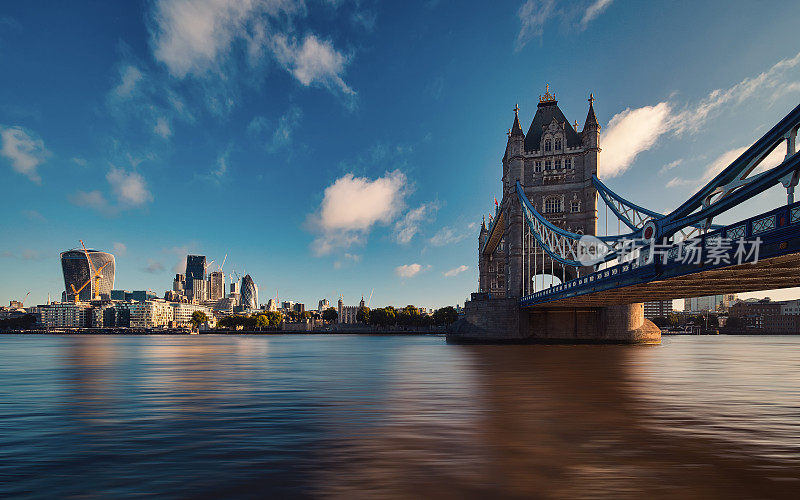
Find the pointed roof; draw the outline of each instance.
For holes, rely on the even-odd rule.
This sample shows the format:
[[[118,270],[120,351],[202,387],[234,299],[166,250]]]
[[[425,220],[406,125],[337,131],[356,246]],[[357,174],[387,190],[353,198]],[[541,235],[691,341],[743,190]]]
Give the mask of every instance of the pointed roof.
[[[515,114],[514,123],[513,123],[510,135],[512,136],[517,135],[522,135],[524,134],[520,123],[518,114],[519,108],[518,103],[514,109]]]
[[[590,104],[589,109],[585,123],[584,128],[585,130],[589,126],[600,128],[600,126],[595,114],[593,107],[593,103],[594,99],[593,97],[593,93],[590,93],[590,97],[588,100]]]
[[[580,147],[582,144],[582,140],[559,108],[555,99],[539,101],[535,115],[525,138],[525,150],[530,151],[539,150],[541,141],[544,130],[554,119],[559,123],[563,123],[567,147]]]

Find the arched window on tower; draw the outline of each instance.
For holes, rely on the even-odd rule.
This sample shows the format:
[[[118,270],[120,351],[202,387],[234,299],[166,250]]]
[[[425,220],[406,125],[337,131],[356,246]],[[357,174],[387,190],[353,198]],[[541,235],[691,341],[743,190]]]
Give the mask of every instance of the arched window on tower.
[[[549,139],[545,139],[544,144],[544,151],[547,152],[551,151],[552,149],[552,143],[551,139],[547,138]]]
[[[565,159],[565,168],[570,169],[574,166],[573,165],[572,158],[570,157]]]
[[[573,200],[571,203],[571,212],[576,213],[576,212],[580,212],[580,201],[576,200]]]
[[[552,196],[545,199],[544,204],[544,213],[559,213],[563,211],[562,206],[561,199],[554,196]]]
[[[556,151],[560,151],[562,148],[562,142],[561,138],[556,138],[555,141],[555,149]]]

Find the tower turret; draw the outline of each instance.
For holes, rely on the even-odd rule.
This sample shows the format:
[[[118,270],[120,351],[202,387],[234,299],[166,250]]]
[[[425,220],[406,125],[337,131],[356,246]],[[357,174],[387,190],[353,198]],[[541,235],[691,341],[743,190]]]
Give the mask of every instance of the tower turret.
[[[524,148],[525,136],[520,123],[518,113],[520,108],[517,104],[514,109],[515,116],[514,121],[508,135],[508,140],[504,162],[504,174],[503,178],[504,190],[504,195],[508,195],[512,192],[517,181],[524,183],[524,160],[523,156]]]
[[[584,145],[588,148],[599,148],[599,134],[600,126],[595,114],[593,107],[593,102],[594,100],[593,93],[590,93],[589,102],[589,108],[583,130],[582,132]]]

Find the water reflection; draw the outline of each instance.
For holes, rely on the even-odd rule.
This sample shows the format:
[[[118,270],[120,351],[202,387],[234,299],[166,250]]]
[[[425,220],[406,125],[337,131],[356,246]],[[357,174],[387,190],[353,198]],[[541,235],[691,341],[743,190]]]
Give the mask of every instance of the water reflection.
[[[665,339],[662,346],[448,346],[440,337],[273,336],[165,336],[143,337],[81,336],[5,336],[0,341],[0,487],[0,495],[107,497],[156,493],[161,496],[222,497],[302,496],[390,498],[484,496],[562,498],[588,497],[639,498],[646,491],[650,497],[795,497],[800,485],[800,421],[800,338],[702,337]]]

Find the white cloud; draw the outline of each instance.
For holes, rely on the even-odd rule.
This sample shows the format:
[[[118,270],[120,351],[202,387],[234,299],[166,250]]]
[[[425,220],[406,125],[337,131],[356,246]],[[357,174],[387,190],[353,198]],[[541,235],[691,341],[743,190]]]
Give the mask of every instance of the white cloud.
[[[418,232],[421,224],[432,217],[440,206],[435,202],[430,203],[426,203],[413,210],[409,210],[401,219],[396,222],[395,227],[396,239],[398,243],[404,244],[408,244]]]
[[[462,265],[455,268],[448,270],[442,274],[446,277],[454,277],[468,270],[470,268],[466,265]]]
[[[593,20],[599,16],[614,0],[595,0],[592,4],[588,6],[581,20],[581,26],[584,28]]]
[[[661,168],[657,174],[662,175],[678,166],[683,163],[683,159],[679,159],[669,163]]]
[[[7,127],[0,126],[0,155],[8,159],[14,170],[26,176],[33,182],[39,184],[42,180],[36,168],[50,155],[44,145],[43,141],[30,131],[17,126]]]
[[[200,74],[215,68],[219,61],[230,49],[235,38],[246,32],[248,21],[257,11],[260,2],[252,0],[161,0],[156,3],[153,18],[155,25],[155,32],[151,34],[155,58],[166,65],[170,72],[176,77],[184,77],[191,73]]]
[[[331,90],[337,89],[348,95],[356,94],[343,80],[342,75],[349,58],[335,50],[330,41],[320,41],[315,35],[307,35],[301,44],[289,40],[283,35],[276,35],[273,42],[273,49],[279,62],[290,71],[301,84],[305,86],[320,84]]]
[[[680,111],[675,111],[676,105],[664,102],[635,109],[627,109],[613,116],[601,136],[600,142],[603,152],[599,159],[599,174],[607,178],[621,174],[629,168],[638,154],[653,147],[661,136],[667,133],[678,135],[697,131],[711,117],[723,108],[727,109],[757,96],[768,99],[772,99],[790,92],[800,91],[800,86],[796,81],[799,75],[787,73],[800,65],[800,52],[793,57],[781,60],[766,71],[753,78],[747,78],[727,89],[716,89],[694,105],[688,105]]]
[[[151,27],[151,42],[155,59],[164,63],[171,74],[179,78],[190,76],[201,77],[211,73],[224,77],[234,56],[237,43],[245,43],[247,60],[251,67],[258,67],[266,55],[271,55],[304,86],[320,84],[331,90],[338,90],[351,97],[356,93],[345,82],[342,77],[349,58],[334,48],[332,42],[320,40],[315,34],[309,34],[299,43],[277,28],[281,23],[290,25],[294,17],[305,12],[305,2],[297,0],[158,0],[153,11]]]
[[[421,265],[417,263],[412,263],[414,264],[402,265],[395,268],[395,272],[399,277],[404,279],[413,277],[419,273],[423,269]]]
[[[396,170],[374,180],[363,177],[355,177],[351,172],[345,175],[326,188],[319,212],[309,218],[310,226],[322,234],[314,241],[313,247],[317,255],[329,254],[335,247],[346,248],[354,244],[362,243],[372,226],[378,223],[390,223],[403,207],[408,188],[406,175]]]
[[[127,247],[124,243],[118,242],[114,242],[113,245],[113,251],[116,256],[123,256],[127,254]]]
[[[632,110],[628,108],[612,117],[601,136],[600,143],[603,151],[599,159],[599,176],[609,178],[619,175],[629,168],[638,154],[651,148],[658,138],[669,130],[669,123],[671,111],[670,105],[664,101],[654,106],[647,106]]]
[[[128,172],[121,168],[112,167],[107,174],[106,178],[119,203],[123,206],[132,207],[139,206],[152,200],[152,195],[148,189],[145,180],[139,173],[132,171]]]

